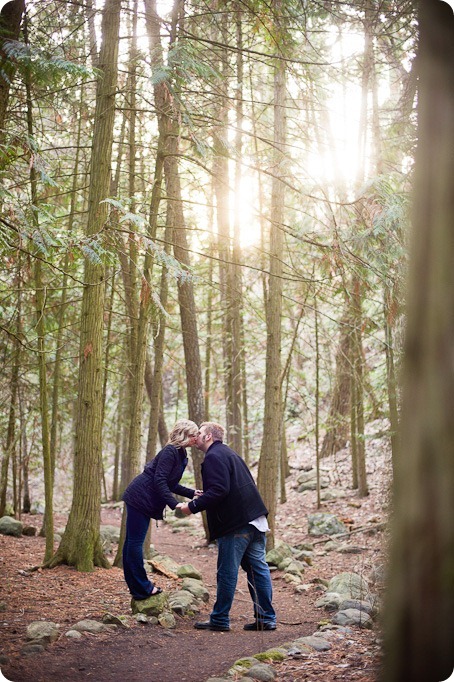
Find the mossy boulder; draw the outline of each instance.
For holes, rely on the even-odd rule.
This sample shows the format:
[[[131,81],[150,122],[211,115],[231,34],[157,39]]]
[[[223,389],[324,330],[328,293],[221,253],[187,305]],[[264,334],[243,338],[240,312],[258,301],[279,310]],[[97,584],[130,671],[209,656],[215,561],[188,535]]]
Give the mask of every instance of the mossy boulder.
[[[285,660],[286,656],[286,652],[285,649],[279,648],[273,648],[254,655],[254,656],[258,661],[265,662],[269,661],[278,662]]]
[[[147,616],[153,616],[157,617],[162,613],[168,609],[168,597],[167,593],[163,592],[155,595],[151,595],[148,599],[142,600],[131,599],[131,604],[132,614],[143,614]]]

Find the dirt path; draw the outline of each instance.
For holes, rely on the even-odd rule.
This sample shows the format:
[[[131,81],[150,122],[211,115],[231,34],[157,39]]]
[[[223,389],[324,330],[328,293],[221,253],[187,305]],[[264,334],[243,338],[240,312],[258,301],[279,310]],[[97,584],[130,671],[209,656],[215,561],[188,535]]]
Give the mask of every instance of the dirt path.
[[[382,539],[381,535],[353,535],[345,542],[359,546],[360,554],[325,552],[323,544],[316,545],[313,566],[306,568],[304,592],[298,594],[284,581],[282,572],[273,572],[274,603],[278,618],[277,631],[264,633],[244,632],[243,625],[251,620],[252,608],[244,574],[240,574],[232,612],[231,633],[200,632],[193,629],[195,620],[208,618],[215,594],[216,572],[216,549],[205,545],[199,516],[191,517],[193,527],[176,533],[169,522],[153,529],[153,542],[160,553],[170,555],[178,564],[191,563],[201,571],[211,597],[196,618],[178,618],[176,630],[167,631],[158,626],[138,625],[131,615],[130,600],[121,570],[115,568],[82,574],[67,566],[23,575],[24,569],[40,563],[44,554],[44,539],[37,537],[15,538],[0,536],[0,604],[4,604],[0,619],[2,633],[0,645],[1,671],[10,682],[178,682],[205,682],[209,677],[224,674],[237,659],[313,633],[321,620],[330,616],[313,605],[322,593],[319,578],[329,579],[340,571],[351,570],[366,576],[381,555]],[[348,636],[333,642],[333,650],[274,665],[280,682],[322,681],[375,682],[378,665],[377,632],[354,629]],[[22,655],[27,624],[36,620],[49,620],[59,623],[63,634],[77,621],[86,618],[101,620],[105,612],[130,615],[131,629],[96,635],[85,634],[81,640],[70,640],[63,635],[43,652],[29,656]],[[278,521],[279,537],[292,544],[314,541],[307,534],[306,515],[315,509],[311,494],[304,498],[291,489],[287,503],[280,508]],[[373,494],[359,503],[353,491],[351,497],[325,506],[324,510],[352,519],[355,526],[384,518],[377,496]],[[103,509],[103,523],[120,525],[121,509]],[[175,581],[158,574],[154,580],[165,590],[174,590],[178,586]],[[22,520],[39,526],[39,517],[29,517]],[[57,518],[56,527],[65,522]]]

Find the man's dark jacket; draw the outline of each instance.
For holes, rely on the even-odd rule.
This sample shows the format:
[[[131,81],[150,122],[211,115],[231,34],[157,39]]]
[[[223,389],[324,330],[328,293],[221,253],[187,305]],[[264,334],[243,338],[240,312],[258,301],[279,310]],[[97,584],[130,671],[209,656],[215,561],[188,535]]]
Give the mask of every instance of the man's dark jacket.
[[[173,509],[177,506],[177,501],[173,494],[180,495],[192,499],[194,495],[194,490],[178,484],[188,462],[185,449],[168,444],[156,455],[156,457],[145,465],[144,471],[129,484],[124,493],[122,499],[128,504],[154,519],[162,519],[164,509],[166,505]]]
[[[240,456],[220,441],[215,441],[207,450],[202,466],[203,494],[189,503],[189,507],[192,513],[206,510],[209,531],[211,540],[224,536],[246,525],[253,520],[268,513],[251,474],[247,466]]]

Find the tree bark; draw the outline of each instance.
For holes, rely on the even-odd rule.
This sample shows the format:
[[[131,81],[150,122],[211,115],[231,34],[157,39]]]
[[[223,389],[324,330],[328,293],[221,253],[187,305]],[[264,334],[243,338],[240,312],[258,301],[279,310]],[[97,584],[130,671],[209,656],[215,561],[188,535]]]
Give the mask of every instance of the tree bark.
[[[271,531],[268,540],[269,548],[274,546],[275,515],[277,506],[277,487],[281,447],[282,430],[281,375],[281,344],[282,278],[284,193],[283,179],[285,172],[285,104],[286,100],[285,63],[282,59],[277,59],[275,64],[274,83],[274,137],[275,159],[273,173],[271,197],[270,258],[266,324],[267,329],[264,426],[258,474],[258,486],[269,512],[268,519]],[[275,28],[278,46],[282,44],[279,21],[281,5],[280,0],[275,5]]]
[[[15,65],[13,61],[9,60],[4,50],[5,43],[12,40],[18,40],[23,14],[25,10],[25,0],[11,0],[2,7],[0,14],[0,142],[2,142],[4,137],[4,126],[6,117],[10,88],[10,84],[15,71]]]
[[[103,553],[99,531],[101,502],[102,430],[103,324],[105,289],[105,268],[103,263],[87,257],[85,264],[81,319],[79,369],[73,499],[67,525],[58,550],[50,562],[50,567],[64,562],[82,571],[90,571],[96,566],[109,567]],[[87,230],[87,239],[95,239],[105,227],[108,217],[106,204],[101,203],[109,194],[114,117],[115,113],[115,95],[117,79],[118,42],[121,0],[106,0],[102,21],[102,43],[98,64],[101,74],[98,80],[92,151]]]
[[[437,682],[451,677],[454,666],[454,504],[454,423],[452,409],[454,402],[454,365],[451,357],[454,344],[454,251],[453,228],[454,198],[454,15],[447,3],[422,0],[419,4],[419,90],[418,101],[419,141],[416,158],[409,282],[407,295],[408,317],[404,354],[400,446],[396,462],[393,501],[392,537],[385,609],[385,655],[381,679],[385,682],[401,682],[404,678],[415,682]]]
[[[340,337],[338,350],[336,356],[336,365],[334,385],[332,390],[330,407],[327,419],[327,425],[320,452],[320,458],[331,456],[346,446],[350,430],[348,417],[350,413],[351,395],[351,381],[350,350],[351,344],[350,313],[347,305],[341,321],[339,331]]]

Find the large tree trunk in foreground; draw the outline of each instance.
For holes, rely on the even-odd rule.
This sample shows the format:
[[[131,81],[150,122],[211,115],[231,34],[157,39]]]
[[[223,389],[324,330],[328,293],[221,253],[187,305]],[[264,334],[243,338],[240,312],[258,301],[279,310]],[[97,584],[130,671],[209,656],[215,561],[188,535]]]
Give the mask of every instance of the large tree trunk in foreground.
[[[382,682],[439,682],[451,677],[454,665],[454,423],[453,415],[454,395],[454,267],[454,15],[446,3],[422,0],[420,4],[420,33],[419,58],[420,90],[418,100],[419,134],[414,195],[413,231],[408,301],[408,323],[404,358],[401,439],[396,463],[391,553],[385,614],[385,656]]]
[[[75,566],[78,570],[89,571],[95,566],[110,566],[103,554],[99,532],[101,501],[103,384],[103,323],[105,288],[105,269],[103,264],[87,258],[85,266],[81,321],[79,367],[79,378],[74,469],[73,499],[67,526],[57,553],[50,562],[50,566],[65,563]],[[103,15],[102,29],[103,41],[99,58],[100,77],[98,82],[92,152],[92,173],[90,181],[87,236],[95,238],[102,231],[107,219],[107,205],[99,203],[109,196],[117,71],[120,0],[107,0]]]

